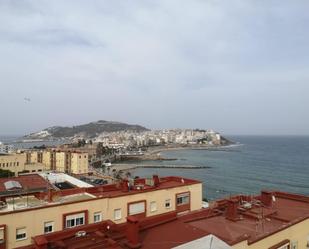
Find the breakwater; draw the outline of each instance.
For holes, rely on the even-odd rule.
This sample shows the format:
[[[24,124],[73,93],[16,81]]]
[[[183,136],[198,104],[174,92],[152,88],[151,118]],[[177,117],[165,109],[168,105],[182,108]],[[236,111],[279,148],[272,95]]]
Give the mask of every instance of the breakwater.
[[[111,169],[115,169],[119,171],[119,170],[126,171],[142,168],[157,169],[198,169],[207,169],[212,168],[208,166],[204,166],[186,165],[160,165],[142,164],[113,164],[111,167]]]

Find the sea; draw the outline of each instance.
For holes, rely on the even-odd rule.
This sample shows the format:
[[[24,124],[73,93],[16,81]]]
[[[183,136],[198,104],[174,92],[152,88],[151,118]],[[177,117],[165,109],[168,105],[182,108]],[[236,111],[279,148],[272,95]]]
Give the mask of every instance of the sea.
[[[35,146],[43,146],[41,145],[50,146],[54,146],[62,144],[68,141],[64,140],[60,140],[46,141],[32,141],[22,142],[23,139],[22,136],[15,135],[11,135],[3,136],[5,135],[0,135],[0,142],[4,143],[5,144],[10,144],[14,146],[14,148],[19,149],[27,149],[32,148]]]
[[[177,158],[177,161],[158,161],[148,162],[149,164],[168,165],[186,165],[207,166],[211,168],[203,169],[148,169],[142,168],[132,171],[133,175],[144,176],[149,176],[153,174],[158,174],[162,176],[167,176],[174,175],[197,179],[203,182],[203,196],[209,200],[222,198],[237,194],[245,194],[252,195],[257,194],[262,190],[273,190],[290,192],[300,194],[309,195],[309,136],[232,136],[228,137],[237,144],[216,150],[183,150],[162,152],[161,155],[168,158]]]
[[[262,189],[290,192],[300,194],[309,195],[309,136],[228,136],[228,138],[237,144],[214,150],[195,150],[193,149],[161,152],[162,157],[178,159],[171,161],[163,161],[133,162],[139,163],[164,166],[165,165],[183,165],[206,166],[210,168],[196,169],[184,169],[158,168],[154,169],[144,168],[136,169],[132,171],[132,176],[148,177],[157,174],[161,176],[180,176],[200,180],[203,184],[203,196],[209,200],[222,198],[237,194],[244,194],[253,195],[259,193]],[[7,143],[12,142],[17,148],[26,148],[41,145],[45,142],[35,143],[17,143],[14,136],[0,137],[0,141]]]

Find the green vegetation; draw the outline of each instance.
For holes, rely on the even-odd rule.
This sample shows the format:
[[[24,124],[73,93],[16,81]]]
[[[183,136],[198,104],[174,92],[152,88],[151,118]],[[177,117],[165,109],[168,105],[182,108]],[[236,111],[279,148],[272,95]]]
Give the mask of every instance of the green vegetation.
[[[12,172],[9,170],[0,169],[0,178],[12,177],[16,174],[13,172]]]
[[[139,125],[132,125],[124,123],[108,121],[101,120],[99,121],[90,123],[76,126],[68,127],[63,127],[57,126],[46,129],[44,129],[50,133],[52,137],[58,138],[67,137],[72,137],[76,135],[77,134],[83,133],[84,134],[88,137],[94,137],[98,134],[104,132],[111,132],[122,131],[126,130],[135,131],[139,132],[149,130],[144,127]],[[32,137],[32,134],[27,137]],[[35,138],[35,134],[33,134],[34,136]]]
[[[110,148],[106,146],[102,146],[104,145],[100,142],[99,142],[96,149],[96,156],[98,157],[106,155],[113,155],[115,154],[117,150],[113,148]]]

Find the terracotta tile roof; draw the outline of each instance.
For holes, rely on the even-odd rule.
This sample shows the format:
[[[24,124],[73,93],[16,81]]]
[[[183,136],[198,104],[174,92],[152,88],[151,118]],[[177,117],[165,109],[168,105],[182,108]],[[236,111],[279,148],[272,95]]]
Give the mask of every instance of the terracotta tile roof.
[[[70,249],[75,249],[77,244],[79,249],[94,248],[99,248],[103,246],[107,248],[112,245],[116,248],[128,248],[129,244],[133,247],[141,244],[142,248],[151,249],[157,248],[164,249],[172,248],[180,245],[203,237],[211,234],[217,237],[229,245],[233,245],[245,240],[250,244],[254,243],[264,238],[287,228],[292,225],[309,218],[309,197],[277,192],[269,194],[269,191],[266,196],[271,197],[271,201],[263,195],[252,198],[243,196],[236,196],[231,199],[225,200],[221,200],[213,204],[212,208],[204,209],[180,216],[175,212],[140,219],[132,217],[128,217],[128,223],[117,225],[110,221],[87,225],[75,229],[70,231],[66,230],[46,235],[36,236],[34,242],[44,241],[54,246],[49,248],[57,248],[57,242]],[[78,229],[86,232],[87,236],[80,238],[76,238],[75,233]],[[243,199],[247,204],[250,200],[253,205],[247,205],[243,209]],[[231,209],[231,205],[237,210]]]
[[[173,245],[167,241],[173,241],[173,243],[181,242],[183,239],[194,238],[198,233],[201,237],[209,234],[213,234],[227,243],[232,245],[247,239],[249,244],[275,233],[289,226],[305,219],[309,219],[309,197],[305,197],[294,195],[292,199],[290,194],[277,192],[273,194],[276,200],[272,205],[267,207],[263,205],[252,207],[245,210],[241,210],[237,206],[237,211],[239,218],[233,221],[226,216],[226,207],[222,212],[222,208],[216,212],[208,210],[208,212],[205,210],[187,214],[178,219],[177,221],[165,224],[145,232],[148,236],[142,236],[146,245],[160,239],[161,242],[166,241],[167,245],[161,248],[168,248]],[[167,231],[176,231],[177,236]],[[254,218],[252,214],[259,214],[259,217]]]
[[[24,175],[16,177],[2,178],[0,178],[0,192],[2,192],[7,191],[7,190],[4,183],[10,181],[15,181],[20,183],[22,187],[23,190],[28,190],[41,188],[45,188],[48,186],[50,186],[48,182],[38,174],[27,174],[29,175]]]

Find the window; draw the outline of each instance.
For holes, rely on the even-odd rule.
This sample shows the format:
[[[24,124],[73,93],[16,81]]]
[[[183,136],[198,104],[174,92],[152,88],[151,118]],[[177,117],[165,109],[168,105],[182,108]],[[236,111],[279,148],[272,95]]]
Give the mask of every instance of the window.
[[[157,203],[155,201],[151,201],[153,202],[150,202],[150,211],[153,212],[157,211]]]
[[[120,220],[122,217],[121,213],[121,209],[115,209],[114,212],[114,220]]]
[[[129,215],[134,215],[138,214],[145,213],[145,201],[143,201],[141,202],[129,204]]]
[[[17,241],[22,240],[23,240],[27,239],[26,230],[26,228],[24,227],[22,228],[17,228],[16,231],[16,239]]]
[[[50,233],[54,231],[54,222],[45,222],[44,225],[44,231],[45,235],[46,233]]]
[[[4,227],[0,227],[0,244],[3,243],[4,243]]]
[[[289,244],[284,245],[277,248],[279,249],[289,249]]]
[[[292,243],[291,241],[291,245],[290,248],[293,249],[297,249],[298,247],[298,242],[297,241],[293,241]]]
[[[189,193],[184,193],[182,194],[178,194],[177,197],[177,206],[182,205],[189,204],[190,200],[190,196]]]
[[[85,213],[77,213],[79,214],[70,215],[66,216],[65,228],[70,228],[83,225],[85,224]]]
[[[102,213],[100,212],[95,212],[94,215],[94,223],[96,223],[102,221]]]
[[[165,202],[165,208],[171,208],[171,200],[169,199],[168,198]]]

